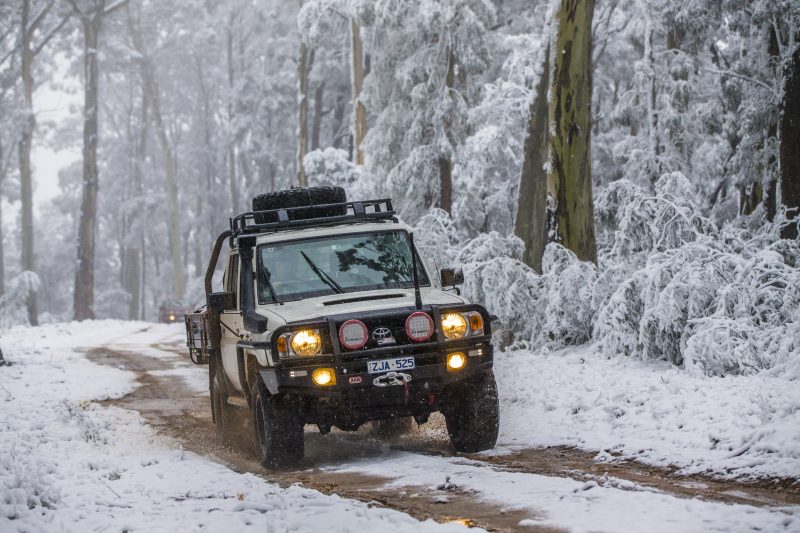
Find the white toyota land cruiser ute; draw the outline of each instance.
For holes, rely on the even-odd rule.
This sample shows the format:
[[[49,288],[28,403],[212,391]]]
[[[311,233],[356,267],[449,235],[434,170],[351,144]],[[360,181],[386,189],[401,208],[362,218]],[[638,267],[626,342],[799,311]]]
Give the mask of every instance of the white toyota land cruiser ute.
[[[230,433],[233,406],[249,408],[261,462],[267,468],[286,468],[301,463],[304,453],[304,424],[315,424],[324,435],[333,427],[352,432],[368,421],[387,426],[425,423],[432,412],[442,411],[454,449],[461,452],[476,452],[494,447],[499,423],[497,388],[492,368],[491,318],[484,308],[465,301],[454,286],[464,282],[461,270],[444,269],[435,281],[416,252],[410,228],[397,220],[390,199],[349,202],[339,187],[318,187],[269,193],[253,198],[253,211],[231,218],[231,227],[217,238],[205,277],[206,306],[186,316],[187,342],[192,362],[208,365],[212,417],[220,434]],[[230,244],[221,290],[212,291],[212,279],[224,243]]]

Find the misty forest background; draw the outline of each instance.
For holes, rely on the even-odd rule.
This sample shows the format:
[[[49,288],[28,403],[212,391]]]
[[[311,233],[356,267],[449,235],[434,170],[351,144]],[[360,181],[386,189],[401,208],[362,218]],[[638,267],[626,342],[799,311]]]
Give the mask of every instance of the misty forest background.
[[[0,202],[2,225],[0,240],[0,327],[87,318],[154,319],[163,300],[203,301],[201,280],[214,237],[259,193],[299,185],[335,184],[347,188],[350,199],[392,197],[404,221],[416,226],[417,239],[433,266],[463,266],[467,277],[464,293],[499,315],[500,343],[553,348],[595,341],[605,352],[665,360],[710,375],[790,368],[800,378],[800,252],[794,208],[800,206],[800,2],[793,0],[275,0],[3,0],[0,4]],[[59,172],[59,194],[47,206],[33,210],[38,171],[30,161],[33,144],[82,149],[82,158]],[[34,106],[34,92],[43,87],[78,94],[85,103],[79,118],[48,123]]]

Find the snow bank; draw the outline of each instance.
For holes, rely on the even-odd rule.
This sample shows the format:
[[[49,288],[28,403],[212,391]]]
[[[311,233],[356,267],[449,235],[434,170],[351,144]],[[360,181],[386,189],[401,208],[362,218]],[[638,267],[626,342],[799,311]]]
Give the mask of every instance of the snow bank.
[[[800,389],[795,382],[763,373],[750,376],[709,377],[685,372],[665,362],[648,362],[627,358],[608,359],[591,346],[551,352],[519,350],[500,353],[496,356],[495,370],[501,395],[501,421],[500,446],[514,448],[565,445],[601,451],[597,458],[625,457],[660,466],[677,466],[682,473],[711,473],[725,477],[783,477],[800,479]]]
[[[337,531],[463,531],[462,525],[418,521],[404,514],[293,486],[284,490],[253,475],[243,475],[180,449],[154,434],[135,412],[101,406],[91,400],[122,396],[134,386],[133,375],[125,370],[91,364],[76,348],[136,339],[146,345],[159,342],[166,334],[174,338],[174,328],[154,327],[140,323],[99,321],[28,328],[15,328],[2,334],[2,348],[12,366],[0,369],[0,531],[95,531],[99,530],[194,531]]]

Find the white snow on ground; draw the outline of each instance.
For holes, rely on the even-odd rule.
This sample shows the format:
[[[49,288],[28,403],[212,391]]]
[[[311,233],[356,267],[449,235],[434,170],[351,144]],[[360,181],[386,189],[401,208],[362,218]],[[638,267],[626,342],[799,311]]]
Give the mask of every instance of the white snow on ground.
[[[156,435],[136,413],[91,402],[125,394],[135,386],[131,372],[90,363],[77,349],[101,344],[173,362],[174,369],[155,372],[179,376],[198,391],[208,382],[204,367],[191,367],[171,350],[181,344],[181,327],[106,321],[11,330],[2,336],[2,348],[14,365],[0,370],[0,531],[105,530],[191,531],[195,530],[346,531],[455,531],[461,525],[420,522],[404,514],[296,487],[282,489],[253,475],[243,475],[194,454],[183,452],[176,443]],[[700,379],[665,365],[642,364],[634,360],[604,360],[587,349],[551,354],[518,351],[498,354],[496,367],[501,398],[502,427],[497,453],[539,445],[565,444],[621,454],[658,464],[679,464],[689,471],[722,471],[733,465],[731,475],[760,474],[798,476],[798,391],[788,382],[768,377]],[[528,510],[531,517],[519,525],[546,525],[577,531],[800,531],[800,506],[758,507],[680,498],[608,476],[591,482],[499,470],[475,458],[435,457],[392,450],[384,455],[326,467],[336,469],[388,477],[388,486],[437,488],[449,475],[451,483],[501,507]]]
[[[747,505],[736,505],[692,499],[684,499],[641,487],[628,481],[611,478],[585,482],[572,479],[494,470],[485,463],[456,457],[445,458],[398,452],[390,461],[361,460],[330,468],[339,472],[348,471],[393,478],[387,485],[394,487],[424,486],[433,489],[442,486],[446,478],[460,490],[474,491],[481,498],[509,509],[527,509],[537,518],[523,520],[522,525],[549,526],[579,532],[609,531],[639,533],[643,531],[651,532],[768,531],[800,531],[800,505],[781,508],[760,508]]]
[[[297,487],[283,489],[252,475],[238,474],[225,467],[176,448],[176,444],[159,437],[133,411],[99,406],[91,400],[120,396],[134,387],[132,373],[91,363],[74,349],[113,342],[148,325],[106,321],[25,329],[17,328],[2,335],[4,355],[15,365],[0,370],[0,531],[91,531],[95,530],[198,531],[353,531],[463,531],[459,524],[438,524],[432,521],[420,522],[404,514]],[[160,340],[157,327],[154,335],[140,334],[136,340],[146,346]]]
[[[676,465],[685,473],[709,472],[728,477],[753,477],[764,476],[800,478],[800,383],[782,378],[763,375],[715,377],[695,376],[664,363],[622,358],[607,360],[586,347],[550,353],[520,351],[497,353],[495,366],[501,400],[501,430],[499,449],[552,445],[569,445],[591,450],[602,450],[600,458],[620,455],[657,465]]]

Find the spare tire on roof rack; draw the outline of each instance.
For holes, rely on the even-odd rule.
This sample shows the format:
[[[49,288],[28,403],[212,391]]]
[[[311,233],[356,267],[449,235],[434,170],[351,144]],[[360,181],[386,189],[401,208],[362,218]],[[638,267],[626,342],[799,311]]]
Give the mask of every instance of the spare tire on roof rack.
[[[311,218],[339,216],[348,213],[345,205],[326,207],[313,207],[329,204],[343,204],[347,201],[345,189],[338,187],[326,186],[322,187],[292,188],[284,190],[261,194],[253,198],[252,207],[255,214],[254,219],[256,224],[272,223],[278,221],[277,213],[257,213],[263,211],[309,206],[309,209],[300,209],[288,212],[289,220],[299,220]]]

